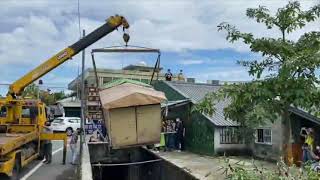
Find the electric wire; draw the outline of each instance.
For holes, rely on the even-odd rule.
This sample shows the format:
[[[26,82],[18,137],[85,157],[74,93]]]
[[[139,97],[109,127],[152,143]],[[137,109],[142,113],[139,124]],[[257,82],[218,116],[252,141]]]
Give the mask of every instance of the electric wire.
[[[81,27],[80,12],[80,0],[77,0],[77,5],[78,9],[77,13],[78,19],[78,23],[79,35],[79,39],[81,39],[82,35],[81,31]]]

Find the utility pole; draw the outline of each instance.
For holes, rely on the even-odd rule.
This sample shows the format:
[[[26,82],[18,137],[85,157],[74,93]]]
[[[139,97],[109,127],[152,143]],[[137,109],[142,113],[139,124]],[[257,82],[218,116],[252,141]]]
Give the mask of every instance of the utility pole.
[[[80,156],[79,161],[81,166],[82,162],[81,158],[83,154],[83,144],[85,140],[85,132],[84,128],[85,116],[85,84],[84,80],[85,62],[85,49],[83,49],[82,52],[82,64],[81,81],[81,116],[80,127],[81,131],[80,136]],[[83,30],[83,37],[81,38],[85,37],[85,30]]]
[[[40,79],[38,82],[38,87],[37,85],[38,89],[37,94],[37,98],[39,101],[40,97],[40,88],[42,84],[43,86],[43,81]]]

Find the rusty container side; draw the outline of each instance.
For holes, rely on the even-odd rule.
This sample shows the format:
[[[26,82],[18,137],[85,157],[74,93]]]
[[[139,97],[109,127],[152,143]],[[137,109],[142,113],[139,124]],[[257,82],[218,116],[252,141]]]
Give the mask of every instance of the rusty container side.
[[[137,143],[137,133],[136,131],[137,127],[135,115],[135,107],[127,107],[125,108],[118,108],[109,110],[109,123],[110,127],[107,129],[110,129],[110,133],[111,141],[112,146],[116,148],[116,147],[129,146]]]
[[[138,144],[151,144],[158,143],[160,142],[161,124],[161,109],[160,104],[156,104],[158,105],[153,105],[139,106],[136,108],[137,120],[137,128]]]
[[[110,145],[111,143],[112,148],[117,149],[128,147],[138,146],[159,143],[160,139],[161,127],[161,109],[160,104],[156,104],[156,105],[136,106],[127,107],[123,108],[109,109],[107,113],[106,120],[107,128],[109,131],[109,136],[111,140]]]

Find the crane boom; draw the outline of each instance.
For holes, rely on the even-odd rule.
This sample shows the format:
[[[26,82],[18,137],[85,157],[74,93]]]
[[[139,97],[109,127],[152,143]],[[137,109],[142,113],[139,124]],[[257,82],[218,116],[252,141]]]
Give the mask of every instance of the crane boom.
[[[106,20],[106,23],[95,30],[75,43],[59,52],[37,67],[10,85],[8,93],[7,98],[11,99],[16,97],[16,96],[21,94],[25,87],[32,83],[44,75],[68,60],[84,49],[100,39],[113,31],[122,25],[124,29],[128,29],[129,25],[127,21],[124,17],[116,15],[117,16],[112,16]]]

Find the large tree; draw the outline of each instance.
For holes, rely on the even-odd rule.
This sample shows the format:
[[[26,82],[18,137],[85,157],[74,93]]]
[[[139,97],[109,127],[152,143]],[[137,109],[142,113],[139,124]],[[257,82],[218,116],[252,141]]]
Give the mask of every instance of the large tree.
[[[33,83],[31,84],[25,88],[22,94],[22,97],[26,98],[30,98],[35,99],[40,98],[42,102],[43,102],[47,105],[52,105],[52,104],[56,103],[56,101],[66,98],[68,96],[62,91],[58,92],[54,92],[52,93],[48,90],[40,90],[39,86],[37,86],[37,85]]]
[[[246,126],[253,126],[266,121],[279,119],[278,116],[282,120],[283,128],[288,130],[283,130],[283,144],[290,144],[291,133],[290,114],[289,108],[296,107],[302,108],[314,113],[319,110],[320,105],[319,76],[318,70],[320,66],[320,32],[313,31],[305,33],[296,41],[287,39],[288,34],[304,27],[310,22],[317,21],[320,15],[320,4],[312,7],[306,11],[302,10],[299,2],[289,2],[285,7],[279,8],[273,16],[266,7],[260,6],[257,8],[248,8],[246,14],[249,18],[265,25],[268,29],[279,30],[279,38],[269,37],[256,37],[251,33],[243,33],[236,29],[236,27],[226,23],[221,23],[218,27],[218,31],[225,31],[227,34],[226,39],[230,42],[241,41],[249,46],[252,52],[261,54],[261,59],[257,60],[239,60],[238,63],[248,69],[248,74],[254,79],[250,82],[241,84],[226,85],[216,94],[210,96],[230,99],[231,103],[226,107],[224,112],[226,117],[237,121]],[[280,150],[286,155],[291,155],[292,150],[289,145],[288,148]],[[206,113],[211,110],[205,109]],[[206,98],[206,100],[211,99],[216,98]]]

